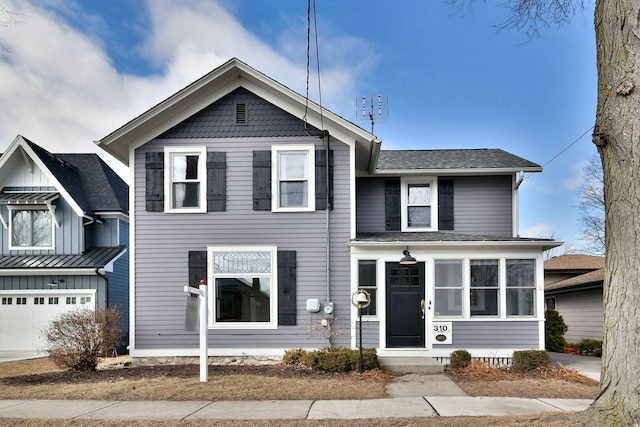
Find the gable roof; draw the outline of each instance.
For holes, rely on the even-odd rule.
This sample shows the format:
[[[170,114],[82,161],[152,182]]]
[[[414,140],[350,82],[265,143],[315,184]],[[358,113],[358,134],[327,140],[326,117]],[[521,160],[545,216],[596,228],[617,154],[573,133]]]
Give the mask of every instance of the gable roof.
[[[545,275],[561,273],[568,274],[575,274],[575,276],[549,283],[545,285],[545,292],[550,294],[598,287],[602,287],[604,280],[605,268],[605,257],[580,254],[565,254],[545,261],[544,266]]]
[[[604,280],[605,270],[602,268],[590,272],[566,279],[551,283],[545,285],[545,293],[554,293],[562,291],[577,290],[585,289],[587,288],[602,287]]]
[[[392,173],[418,171],[422,172],[427,171],[440,174],[453,174],[473,172],[475,174],[484,173],[542,172],[541,166],[500,149],[444,149],[440,150],[380,150],[376,173]]]
[[[77,154],[53,154],[19,134],[0,160],[0,167],[5,164],[11,154],[20,149],[43,169],[43,172],[49,176],[51,180],[58,183],[57,187],[62,195],[71,205],[78,215],[92,217],[101,212],[114,212],[128,214],[128,185],[95,153]],[[34,193],[33,197],[42,197]]]
[[[128,165],[130,148],[137,148],[187,119],[239,87],[243,87],[285,111],[299,118],[306,117],[307,123],[321,130],[327,130],[330,135],[347,144],[356,146],[356,169],[369,171],[371,159],[371,151],[379,147],[381,141],[367,131],[317,104],[253,68],[235,57],[223,64],[98,141],[99,145],[119,160]]]

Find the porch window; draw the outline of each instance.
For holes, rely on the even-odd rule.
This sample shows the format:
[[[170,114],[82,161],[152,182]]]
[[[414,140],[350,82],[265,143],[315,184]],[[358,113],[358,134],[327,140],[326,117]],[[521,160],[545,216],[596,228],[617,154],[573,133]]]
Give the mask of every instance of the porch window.
[[[206,147],[193,147],[189,148],[165,147],[165,192],[168,196],[165,200],[165,212],[206,212]]]
[[[369,306],[363,309],[362,315],[366,315],[373,316],[377,315],[377,262],[374,260],[359,260],[358,269],[358,288],[365,289],[371,295],[371,302]]]
[[[463,260],[435,260],[434,264],[435,286],[435,303],[434,308],[436,317],[445,316],[451,316],[462,317],[463,313]]]
[[[28,209],[23,209],[12,206],[9,206],[10,212],[10,249],[26,249],[30,248],[37,249],[52,249],[53,245],[54,225],[51,211],[46,207],[32,207]]]
[[[277,306],[277,300],[276,279],[277,275],[276,256],[276,248],[268,247],[256,247],[246,249],[210,248],[209,253],[212,281],[213,287],[210,298],[213,303],[211,308],[213,312],[211,318],[214,327],[225,328],[253,328],[260,327],[264,328],[275,327],[277,322],[276,310]]]
[[[557,304],[556,297],[549,297],[545,298],[545,309],[552,310],[556,310],[557,308]]]
[[[272,199],[272,211],[315,211],[315,148],[312,144],[303,146],[274,146],[272,153],[272,162],[274,166],[272,170],[273,194],[277,196]]]
[[[506,294],[507,316],[533,316],[535,311],[534,309],[535,303],[535,260],[529,259],[518,259],[512,260],[506,259]]]
[[[489,316],[499,316],[499,260],[495,259],[470,260],[470,317]]]

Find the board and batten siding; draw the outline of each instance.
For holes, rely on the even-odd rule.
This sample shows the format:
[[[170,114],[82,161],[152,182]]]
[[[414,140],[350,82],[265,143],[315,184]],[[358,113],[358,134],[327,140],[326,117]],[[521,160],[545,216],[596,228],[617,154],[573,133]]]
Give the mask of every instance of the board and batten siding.
[[[188,278],[188,251],[204,251],[209,246],[240,245],[274,245],[279,249],[296,251],[297,263],[297,324],[293,326],[280,326],[272,330],[224,330],[210,329],[209,344],[211,348],[266,348],[279,349],[303,347],[318,340],[323,331],[307,332],[321,321],[323,313],[311,314],[306,311],[306,300],[312,298],[324,300],[327,295],[326,235],[327,211],[301,212],[253,211],[253,173],[252,166],[254,150],[270,150],[272,145],[313,143],[321,150],[323,141],[315,137],[284,138],[156,139],[136,150],[134,168],[135,208],[135,350],[160,349],[198,348],[198,334],[184,331],[186,296],[183,290]],[[195,214],[171,214],[145,211],[145,153],[161,151],[167,146],[207,146],[207,151],[226,152],[226,211]],[[336,328],[343,324],[348,328],[350,314],[349,237],[349,147],[332,138],[331,143],[334,159],[334,206],[330,212],[330,297],[335,304]],[[335,338],[334,344],[349,345],[349,337],[345,334]]]
[[[603,295],[602,288],[577,291],[565,293],[561,293],[554,295],[556,299],[556,309],[562,316],[568,327],[568,329],[564,336],[566,341],[572,343],[577,343],[584,339],[588,339],[603,340]]]
[[[68,203],[61,197],[54,201],[55,211],[55,215],[60,227],[53,226],[54,232],[55,249],[51,250],[9,250],[9,229],[0,225],[0,235],[2,243],[2,255],[25,255],[40,254],[44,255],[59,254],[79,254],[85,250],[84,243],[84,230],[82,222],[83,219],[76,214]],[[5,219],[10,220],[10,212],[6,205],[2,205],[0,209]]]
[[[504,176],[479,176],[445,177],[453,181],[454,195],[454,212],[453,231],[472,234],[508,236],[512,236],[512,178],[509,174]],[[394,178],[358,178],[356,182],[356,227],[358,232],[385,232],[385,180]]]
[[[437,344],[433,343],[433,349],[444,349],[453,348],[472,349],[476,348],[491,349],[538,349],[540,344],[539,341],[539,321],[510,321],[499,320],[495,321],[452,321],[452,345]]]

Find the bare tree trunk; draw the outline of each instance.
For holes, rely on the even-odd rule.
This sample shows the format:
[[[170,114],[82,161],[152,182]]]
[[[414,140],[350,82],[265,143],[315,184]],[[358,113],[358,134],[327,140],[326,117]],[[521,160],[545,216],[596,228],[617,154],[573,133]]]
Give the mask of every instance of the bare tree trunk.
[[[603,368],[599,395],[587,411],[579,415],[579,419],[589,425],[606,426],[640,426],[640,88],[636,87],[640,82],[640,2],[636,0],[597,0],[595,18],[598,76],[598,101],[594,143],[598,146],[603,162],[606,214],[606,257],[604,289],[604,327]]]

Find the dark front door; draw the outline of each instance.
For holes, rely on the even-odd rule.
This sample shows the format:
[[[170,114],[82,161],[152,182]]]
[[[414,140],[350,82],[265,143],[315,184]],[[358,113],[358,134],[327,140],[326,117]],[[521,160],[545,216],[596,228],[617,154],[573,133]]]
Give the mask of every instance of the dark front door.
[[[398,263],[388,262],[386,266],[386,347],[425,347],[425,322],[420,304],[425,298],[425,263],[419,263],[408,266],[402,266]]]

